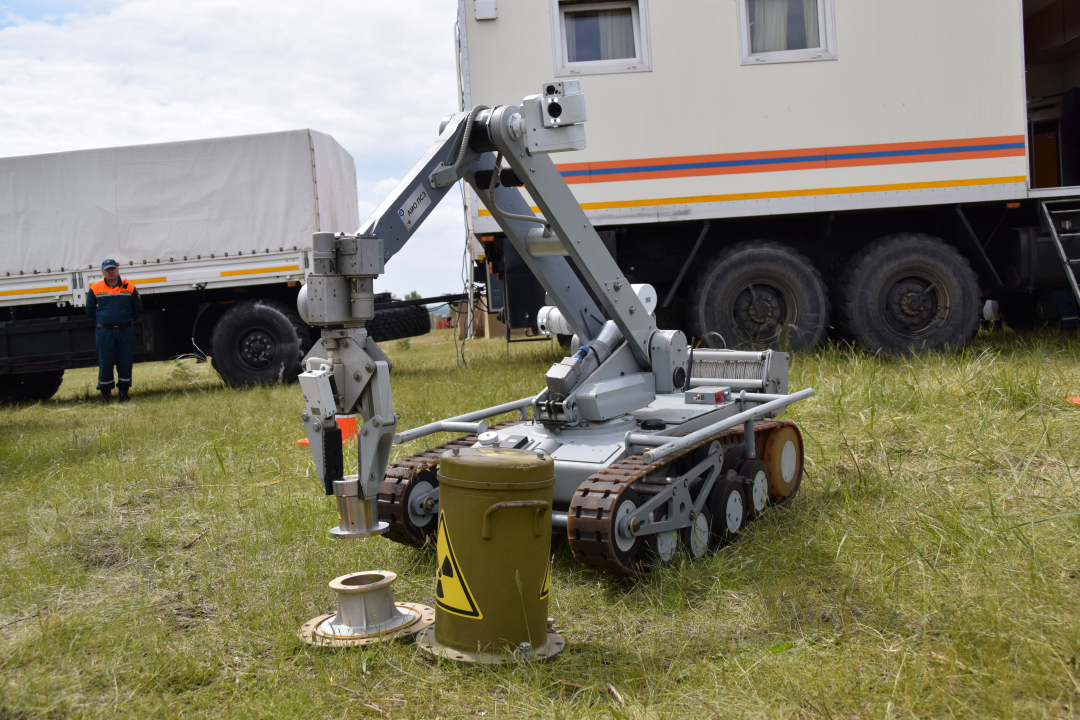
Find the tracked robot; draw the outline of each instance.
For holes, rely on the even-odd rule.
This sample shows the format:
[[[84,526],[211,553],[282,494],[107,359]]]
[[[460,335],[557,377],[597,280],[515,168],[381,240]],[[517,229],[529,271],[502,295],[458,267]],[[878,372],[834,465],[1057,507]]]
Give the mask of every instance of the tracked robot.
[[[306,358],[300,381],[306,405],[302,417],[324,491],[336,497],[341,523],[330,532],[341,539],[379,535],[418,548],[434,541],[439,509],[438,463],[445,450],[474,446],[524,449],[550,454],[556,466],[552,526],[566,533],[575,559],[594,571],[625,575],[644,573],[650,562],[669,560],[681,544],[697,557],[736,537],[749,520],[795,497],[803,472],[803,442],[797,425],[773,419],[780,410],[813,394],[812,388],[788,393],[788,356],[783,353],[691,349],[681,331],[658,329],[652,312],[656,302],[652,287],[632,285],[618,267],[548,155],[585,148],[585,103],[576,81],[548,83],[516,106],[480,107],[444,119],[438,139],[355,234],[315,233],[312,271],[297,300],[301,316],[323,334]],[[544,288],[549,302],[537,318],[542,332],[571,335],[573,354],[550,368],[537,395],[400,432],[392,401],[389,360],[367,335],[363,324],[374,315],[373,281],[459,180],[469,183]],[[457,440],[391,463],[391,447],[441,432],[463,432]],[[355,474],[346,472],[339,418],[357,417],[358,445]],[[487,420],[515,410],[518,420],[489,427]],[[534,213],[521,188],[540,210]]]

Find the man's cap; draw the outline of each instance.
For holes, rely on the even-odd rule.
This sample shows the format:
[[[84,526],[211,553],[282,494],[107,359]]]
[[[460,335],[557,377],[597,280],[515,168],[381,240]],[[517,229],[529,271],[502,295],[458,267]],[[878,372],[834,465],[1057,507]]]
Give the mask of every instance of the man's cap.
[[[101,266],[102,270],[109,268],[115,267],[119,266],[117,261],[113,259],[107,259],[103,261]]]

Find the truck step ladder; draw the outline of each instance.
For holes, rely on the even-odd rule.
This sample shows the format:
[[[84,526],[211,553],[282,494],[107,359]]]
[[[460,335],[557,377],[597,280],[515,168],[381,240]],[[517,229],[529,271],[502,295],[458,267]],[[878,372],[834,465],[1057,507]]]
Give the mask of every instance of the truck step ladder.
[[[1040,204],[1043,216],[1048,226],[1079,311],[1080,309],[1080,286],[1078,282],[1075,268],[1080,264],[1080,258],[1068,258],[1062,239],[1068,237],[1080,237],[1080,200],[1074,199],[1060,200],[1042,201]]]

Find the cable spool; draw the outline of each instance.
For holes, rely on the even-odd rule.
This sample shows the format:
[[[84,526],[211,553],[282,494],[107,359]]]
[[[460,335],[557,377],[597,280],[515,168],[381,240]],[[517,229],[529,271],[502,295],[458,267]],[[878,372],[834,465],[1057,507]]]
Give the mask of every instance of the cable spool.
[[[787,373],[788,355],[770,350],[755,352],[720,350],[694,350],[691,386],[712,385],[724,385],[736,390],[762,391],[782,394],[787,392]]]
[[[703,351],[697,350],[695,354],[693,377],[697,378],[736,379],[762,381],[766,370],[766,363],[763,359],[749,360],[716,358],[708,356]]]

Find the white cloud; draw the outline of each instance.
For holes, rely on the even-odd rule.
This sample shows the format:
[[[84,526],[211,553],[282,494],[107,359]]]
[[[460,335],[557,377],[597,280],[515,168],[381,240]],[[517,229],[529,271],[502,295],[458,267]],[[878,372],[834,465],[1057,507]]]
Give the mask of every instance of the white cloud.
[[[5,156],[254,133],[308,127],[332,134],[356,159],[362,220],[436,137],[441,117],[457,109],[453,29],[457,4],[451,0],[396,0],[392,2],[243,2],[215,0],[138,0],[117,4],[96,14],[69,14],[53,3],[50,22],[20,20],[9,6],[6,27],[0,27],[0,155]],[[404,250],[389,263],[379,288],[402,294],[410,290],[448,292],[460,287],[460,254],[465,238],[460,206],[451,195]]]

